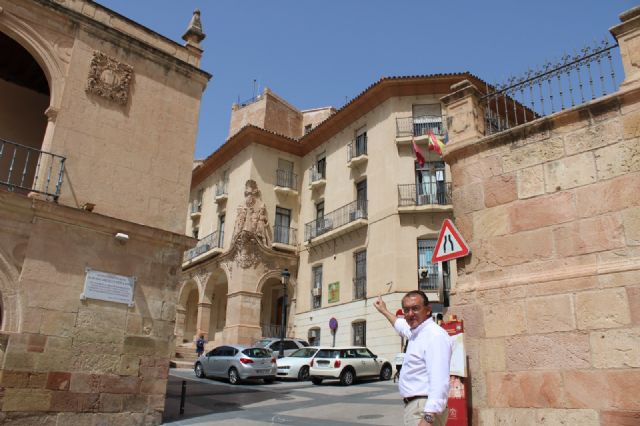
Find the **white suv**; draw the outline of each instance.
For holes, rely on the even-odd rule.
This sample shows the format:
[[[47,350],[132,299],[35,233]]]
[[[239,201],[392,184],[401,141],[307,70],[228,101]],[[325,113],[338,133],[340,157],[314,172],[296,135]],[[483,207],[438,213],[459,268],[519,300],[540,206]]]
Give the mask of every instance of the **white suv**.
[[[321,347],[310,363],[310,375],[312,382],[316,385],[321,384],[324,379],[339,379],[341,384],[347,386],[353,384],[357,378],[372,377],[377,377],[381,380],[389,380],[392,375],[392,365],[385,359],[378,357],[365,347],[341,347],[337,348],[325,347]]]
[[[299,349],[304,347],[308,347],[309,343],[301,339],[285,338],[283,341],[283,348],[284,356],[287,356]],[[253,346],[257,347],[261,347],[269,349],[277,356],[278,356],[280,349],[280,338],[264,338],[255,342]]]

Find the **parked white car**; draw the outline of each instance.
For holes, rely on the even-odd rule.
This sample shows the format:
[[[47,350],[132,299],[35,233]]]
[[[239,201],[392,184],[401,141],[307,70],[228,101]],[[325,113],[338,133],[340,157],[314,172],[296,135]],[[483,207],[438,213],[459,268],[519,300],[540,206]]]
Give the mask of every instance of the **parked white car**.
[[[290,355],[279,359],[277,359],[277,378],[295,379],[302,381],[309,380],[310,374],[309,375],[310,369],[309,365],[313,357],[318,351],[318,347],[306,347],[297,350]]]
[[[344,347],[338,348],[324,347],[320,347],[310,364],[310,374],[313,385],[320,385],[324,379],[339,379],[341,384],[347,386],[353,384],[358,378],[373,377],[378,377],[382,380],[389,380],[392,375],[392,366],[386,359],[378,357],[365,347]]]

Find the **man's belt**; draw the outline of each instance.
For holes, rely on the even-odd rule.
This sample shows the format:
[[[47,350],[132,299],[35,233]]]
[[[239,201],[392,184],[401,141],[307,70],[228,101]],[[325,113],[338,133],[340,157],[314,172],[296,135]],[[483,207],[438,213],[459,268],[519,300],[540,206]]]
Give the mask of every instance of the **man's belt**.
[[[403,398],[403,401],[406,406],[409,402],[410,402],[416,399],[426,399],[429,397],[425,395],[418,395],[416,396],[412,396]]]

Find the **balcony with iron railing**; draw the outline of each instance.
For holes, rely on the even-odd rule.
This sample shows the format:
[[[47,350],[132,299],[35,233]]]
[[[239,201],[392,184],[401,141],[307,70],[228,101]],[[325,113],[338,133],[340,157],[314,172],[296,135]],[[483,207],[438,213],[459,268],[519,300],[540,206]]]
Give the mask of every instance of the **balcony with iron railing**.
[[[353,231],[368,224],[367,215],[367,201],[356,200],[333,211],[325,214],[323,216],[305,224],[305,245],[317,244],[337,237]]]
[[[191,205],[190,214],[191,219],[196,219],[200,218],[202,211],[202,201],[197,199],[193,201]]]
[[[367,281],[366,277],[357,277],[353,278],[353,300],[358,300],[367,298]]]
[[[398,146],[410,145],[414,141],[417,143],[427,143],[429,130],[437,136],[443,138],[446,133],[446,116],[419,116],[417,117],[408,117],[396,118],[396,136],[395,141]]]
[[[215,196],[215,201],[218,203],[222,202],[227,200],[228,196],[228,181],[221,181],[216,185]]]
[[[274,248],[278,248],[286,250],[294,250],[297,243],[297,230],[294,228],[281,226],[279,225],[274,225],[273,232],[273,241],[272,245]]]
[[[413,184],[404,184],[398,185],[398,213],[404,213],[435,212],[444,212],[452,210],[452,201],[451,182],[446,182],[438,181],[433,183]]]
[[[315,163],[309,170],[309,180],[311,189],[314,189],[318,187],[326,185],[326,166],[319,167]]]
[[[224,232],[218,233],[218,231],[214,231],[214,232],[200,239],[194,248],[186,251],[183,256],[183,266],[187,266],[184,264],[190,264],[194,262],[206,259],[222,253],[222,244],[224,237]]]
[[[276,169],[276,180],[274,189],[276,193],[283,194],[297,194],[297,175],[291,171],[280,169]]]
[[[63,178],[66,158],[61,156],[6,140],[0,138],[0,186],[12,192],[27,194],[32,192],[48,196],[57,201],[60,195]]]
[[[365,133],[355,140],[351,142],[347,145],[347,163],[348,167],[355,167],[365,163],[368,161],[367,150],[367,138]]]

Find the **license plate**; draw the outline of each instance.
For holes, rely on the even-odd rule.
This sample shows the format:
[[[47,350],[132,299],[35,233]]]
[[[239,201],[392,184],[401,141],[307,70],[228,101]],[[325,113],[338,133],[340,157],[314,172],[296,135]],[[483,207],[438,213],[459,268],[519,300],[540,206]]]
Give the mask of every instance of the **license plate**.
[[[268,369],[258,369],[257,372],[259,374],[267,374],[271,371]]]

